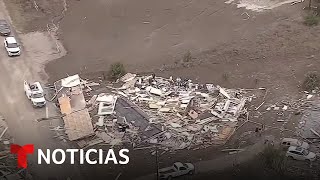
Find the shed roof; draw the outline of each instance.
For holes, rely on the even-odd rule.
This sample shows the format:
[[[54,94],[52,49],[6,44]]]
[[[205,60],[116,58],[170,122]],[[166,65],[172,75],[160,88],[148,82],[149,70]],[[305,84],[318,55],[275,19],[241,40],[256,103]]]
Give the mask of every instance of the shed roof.
[[[93,127],[91,122],[91,118],[87,109],[82,109],[84,110],[77,111],[67,115],[64,117],[63,118],[66,130],[69,140],[73,141],[74,140],[80,139],[86,136],[88,136],[94,133],[93,131]]]

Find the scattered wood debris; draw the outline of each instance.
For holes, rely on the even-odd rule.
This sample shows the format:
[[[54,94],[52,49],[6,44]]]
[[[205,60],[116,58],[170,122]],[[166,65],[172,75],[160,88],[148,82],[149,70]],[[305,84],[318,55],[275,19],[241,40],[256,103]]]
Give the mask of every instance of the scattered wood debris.
[[[189,79],[178,78],[174,80],[172,77],[168,79],[153,75],[141,76],[136,74],[128,73],[117,81],[116,85],[112,84],[103,87],[98,83],[93,82],[81,79],[78,75],[70,76],[58,81],[54,84],[55,90],[65,124],[65,128],[58,127],[52,130],[59,131],[66,131],[69,140],[76,140],[77,144],[82,148],[86,148],[98,144],[107,144],[111,146],[122,145],[128,143],[134,146],[145,143],[150,144],[156,144],[165,149],[205,148],[211,145],[220,145],[225,143],[235,131],[240,116],[247,113],[246,103],[250,100],[246,90],[238,89],[229,89],[211,84],[198,84]],[[83,111],[86,115],[89,111],[90,117],[75,116]],[[85,101],[82,100],[82,92],[85,92]],[[65,139],[64,136],[57,135],[57,138]],[[80,124],[75,122],[84,119]],[[87,126],[90,130],[84,130]],[[93,139],[89,138],[93,135]]]
[[[194,83],[189,79],[177,79],[158,77],[153,74],[149,76],[140,76],[129,72],[118,80],[119,88],[108,86],[103,93],[94,94],[88,98],[87,104],[97,127],[96,131],[96,135],[102,139],[106,144],[114,145],[121,144],[128,142],[132,144],[148,143],[160,145],[165,148],[176,149],[190,148],[196,146],[208,147],[210,145],[216,145],[223,144],[226,139],[233,133],[240,115],[246,113],[245,105],[248,99],[244,90],[227,89],[222,87],[211,84],[200,84]],[[109,110],[103,111],[102,109],[107,106]],[[105,107],[101,104],[106,102],[109,102]]]

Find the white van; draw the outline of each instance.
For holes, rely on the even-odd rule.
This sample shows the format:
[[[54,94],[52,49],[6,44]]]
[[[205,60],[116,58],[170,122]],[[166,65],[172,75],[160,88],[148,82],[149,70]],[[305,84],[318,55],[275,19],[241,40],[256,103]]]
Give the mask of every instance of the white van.
[[[301,141],[297,139],[289,138],[283,138],[281,142],[281,146],[283,146],[285,148],[289,148],[290,146],[294,146],[301,147],[305,149],[308,149],[309,148],[309,144],[306,142]]]

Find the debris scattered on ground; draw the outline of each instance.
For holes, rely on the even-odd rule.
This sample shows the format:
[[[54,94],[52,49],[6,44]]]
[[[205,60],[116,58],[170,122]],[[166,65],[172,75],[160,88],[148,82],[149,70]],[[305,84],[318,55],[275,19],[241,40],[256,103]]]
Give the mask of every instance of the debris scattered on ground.
[[[320,138],[320,134],[311,128],[310,127],[310,131]]]
[[[245,15],[247,17],[243,18],[243,20],[247,20],[250,19],[250,15],[246,12],[245,12],[241,14],[241,16]]]
[[[293,5],[304,2],[304,0],[296,0],[298,1],[294,1],[289,5]]]
[[[236,151],[243,151],[245,149],[224,149],[222,150],[221,151],[221,152],[225,152]]]
[[[2,132],[0,136],[0,140],[1,140],[3,136],[6,132],[8,129],[8,127],[6,127]]]
[[[97,103],[98,101],[99,103],[98,115],[102,116],[105,115],[110,115],[114,113],[114,110],[117,99],[117,96],[109,95],[108,96],[104,94],[99,94],[96,99]]]
[[[0,179],[11,179],[20,180],[25,179],[32,180],[32,176],[28,173],[27,173],[26,169],[20,170],[16,168],[16,165],[17,161],[16,156],[11,154],[10,151],[10,144],[13,143],[13,139],[10,135],[8,131],[8,127],[3,117],[0,115],[0,166]]]
[[[313,96],[314,95],[311,94],[307,95],[307,99],[311,99]]]
[[[178,78],[174,80],[172,77],[168,78],[158,77],[153,74],[149,76],[142,76],[130,73],[128,73],[114,83],[110,83],[105,88],[98,83],[96,83],[81,79],[78,75],[70,76],[55,83],[56,94],[63,117],[65,125],[65,130],[68,136],[69,140],[76,140],[79,146],[83,148],[97,144],[102,142],[111,146],[130,144],[134,147],[140,144],[156,144],[162,147],[171,149],[200,148],[208,147],[211,145],[223,145],[234,132],[240,116],[247,113],[246,102],[251,101],[246,90],[238,89],[229,89],[211,84],[198,84],[189,79]],[[79,112],[91,115],[83,117],[78,116]],[[95,134],[94,139],[90,138],[85,138]],[[82,92],[87,92],[83,95],[82,96]],[[78,122],[72,125],[72,122]],[[85,96],[85,100],[81,97]]]

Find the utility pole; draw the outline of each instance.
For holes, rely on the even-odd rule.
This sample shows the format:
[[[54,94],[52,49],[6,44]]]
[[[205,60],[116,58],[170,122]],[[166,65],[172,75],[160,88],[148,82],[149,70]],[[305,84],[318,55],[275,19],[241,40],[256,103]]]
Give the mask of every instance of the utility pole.
[[[158,150],[158,145],[156,145],[156,177],[157,175],[156,179],[159,180],[159,163]]]

